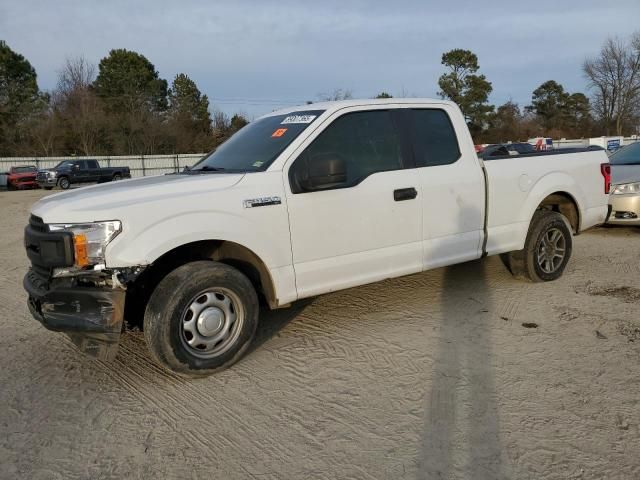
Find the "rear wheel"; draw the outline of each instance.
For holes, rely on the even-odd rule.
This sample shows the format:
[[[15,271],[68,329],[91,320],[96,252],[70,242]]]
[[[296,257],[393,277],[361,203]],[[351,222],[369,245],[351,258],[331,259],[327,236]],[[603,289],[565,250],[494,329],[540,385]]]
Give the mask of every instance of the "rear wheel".
[[[58,185],[61,189],[65,190],[70,188],[70,180],[66,177],[61,177],[58,181]]]
[[[122,180],[122,175],[118,173],[117,173],[113,175],[112,180],[113,181],[117,181]]]
[[[572,233],[568,220],[560,213],[548,210],[540,210],[534,214],[525,243],[524,249],[502,255],[502,260],[513,275],[518,278],[524,278],[536,282],[557,280],[562,275],[572,253]]]
[[[148,303],[144,319],[144,334],[153,358],[164,367],[177,373],[190,376],[204,376],[226,368],[239,360],[248,347],[255,334],[259,311],[257,295],[251,283],[245,275],[228,265],[211,261],[198,261],[186,264],[169,273],[157,286]]]

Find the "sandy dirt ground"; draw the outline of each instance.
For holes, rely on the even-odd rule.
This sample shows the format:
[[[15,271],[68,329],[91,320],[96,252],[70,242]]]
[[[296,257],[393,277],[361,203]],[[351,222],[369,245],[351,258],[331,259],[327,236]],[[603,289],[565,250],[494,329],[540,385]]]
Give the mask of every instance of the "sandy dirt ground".
[[[31,204],[46,192],[0,192],[0,479],[120,479],[129,478],[382,479],[640,479],[640,229],[615,228],[590,230],[575,239],[573,257],[563,278],[543,285],[514,281],[497,257],[352,289],[295,304],[291,309],[264,313],[252,353],[231,369],[206,379],[186,381],[165,372],[151,362],[141,333],[126,334],[116,361],[107,365],[81,355],[64,335],[47,331],[29,316],[21,283],[27,266],[21,238]]]

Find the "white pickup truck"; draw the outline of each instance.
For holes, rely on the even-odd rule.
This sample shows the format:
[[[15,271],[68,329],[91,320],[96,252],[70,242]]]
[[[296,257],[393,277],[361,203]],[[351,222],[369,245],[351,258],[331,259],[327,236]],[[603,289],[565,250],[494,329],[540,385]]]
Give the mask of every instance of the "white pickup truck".
[[[483,161],[478,158],[462,114],[455,104],[440,100],[394,99],[329,102],[276,111],[251,123],[187,171],[171,175],[141,178],[65,192],[44,198],[34,205],[24,241],[31,266],[24,280],[30,312],[49,329],[67,333],[83,351],[103,359],[113,359],[124,324],[142,327],[153,358],[166,368],[185,375],[205,375],[235,363],[246,350],[255,335],[260,305],[278,309],[303,298],[501,253],[512,274],[534,281],[551,281],[561,276],[572,252],[572,235],[606,221],[609,183],[608,159],[603,151],[546,152]]]

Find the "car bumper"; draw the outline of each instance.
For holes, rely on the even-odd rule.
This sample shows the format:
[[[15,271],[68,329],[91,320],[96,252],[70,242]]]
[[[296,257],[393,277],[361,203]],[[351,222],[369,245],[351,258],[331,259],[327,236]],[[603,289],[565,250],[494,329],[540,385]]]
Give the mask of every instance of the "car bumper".
[[[57,178],[55,177],[49,177],[45,179],[38,179],[36,183],[39,187],[56,186],[57,182]]]
[[[125,298],[125,290],[103,287],[77,286],[72,278],[54,279],[48,284],[44,283],[31,269],[24,278],[23,285],[28,294],[28,305],[31,315],[48,329],[67,334],[71,339],[84,353],[102,360],[112,360],[116,355],[122,329]]]
[[[610,214],[607,222],[608,224],[619,225],[640,226],[640,195],[634,194],[628,195],[611,195],[610,198],[611,214]]]
[[[8,182],[12,187],[17,189],[32,188],[37,188],[38,186],[37,182],[34,180],[28,180],[24,181],[17,181],[19,182],[14,181]]]

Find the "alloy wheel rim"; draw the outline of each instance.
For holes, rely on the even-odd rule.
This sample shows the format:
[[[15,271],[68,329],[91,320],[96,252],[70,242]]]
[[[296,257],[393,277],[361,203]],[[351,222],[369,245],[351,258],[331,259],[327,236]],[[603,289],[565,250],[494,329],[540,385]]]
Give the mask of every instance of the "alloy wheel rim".
[[[537,262],[542,271],[548,274],[555,273],[562,264],[566,255],[566,238],[562,231],[557,228],[551,228],[545,232],[541,238],[537,248]]]
[[[216,357],[224,353],[230,349],[239,337],[245,318],[244,310],[238,296],[229,290],[222,288],[216,288],[203,291],[194,297],[187,305],[181,316],[180,327],[180,336],[183,346],[193,355],[204,359]]]

